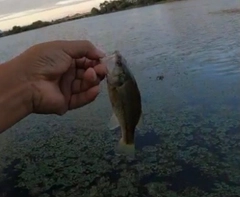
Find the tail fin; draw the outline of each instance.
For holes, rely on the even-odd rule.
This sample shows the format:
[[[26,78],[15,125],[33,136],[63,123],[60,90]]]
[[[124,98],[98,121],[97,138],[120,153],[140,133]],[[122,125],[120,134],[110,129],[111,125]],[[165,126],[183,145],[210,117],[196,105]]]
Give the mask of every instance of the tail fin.
[[[128,156],[133,157],[135,156],[135,144],[127,144],[123,141],[122,137],[119,142],[117,147],[117,151],[122,154],[124,154]]]

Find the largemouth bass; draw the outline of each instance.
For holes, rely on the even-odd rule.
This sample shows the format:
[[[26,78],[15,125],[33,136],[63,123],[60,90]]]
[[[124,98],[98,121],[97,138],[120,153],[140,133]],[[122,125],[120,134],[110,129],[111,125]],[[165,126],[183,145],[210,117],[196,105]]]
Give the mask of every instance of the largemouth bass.
[[[132,73],[128,67],[126,59],[121,55],[119,51],[115,51],[112,55],[107,58],[112,60],[110,62],[109,59],[107,64],[108,72],[106,77],[107,81],[107,85],[108,93],[111,104],[113,110],[113,114],[108,125],[111,131],[112,130],[120,126],[122,135],[118,145],[118,150],[124,153],[132,155],[135,153],[134,139],[135,135],[135,129],[142,124],[142,114],[141,97],[139,89],[136,81]]]

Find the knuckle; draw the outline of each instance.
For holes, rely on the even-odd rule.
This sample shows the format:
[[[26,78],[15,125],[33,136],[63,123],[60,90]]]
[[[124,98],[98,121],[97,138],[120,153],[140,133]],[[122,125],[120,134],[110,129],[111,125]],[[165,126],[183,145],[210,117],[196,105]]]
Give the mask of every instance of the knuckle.
[[[38,44],[34,45],[30,47],[29,47],[27,51],[31,51],[30,52],[34,51],[39,50],[40,47],[41,49],[41,44]]]
[[[93,48],[92,47],[94,46],[91,41],[87,40],[82,40],[83,45],[89,47]]]

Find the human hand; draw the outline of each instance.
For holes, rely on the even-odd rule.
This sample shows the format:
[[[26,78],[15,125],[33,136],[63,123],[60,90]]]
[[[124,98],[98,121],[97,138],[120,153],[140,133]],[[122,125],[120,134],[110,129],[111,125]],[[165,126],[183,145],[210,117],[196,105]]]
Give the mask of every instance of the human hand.
[[[93,44],[88,41],[55,41],[38,44],[31,47],[13,60],[18,65],[22,80],[26,81],[30,84],[29,86],[32,93],[31,106],[32,104],[32,112],[35,113],[48,114],[52,113],[62,115],[69,110],[81,107],[95,100],[100,90],[99,85],[104,78],[107,72],[105,65],[99,63],[100,58],[104,57],[103,52],[99,51]]]

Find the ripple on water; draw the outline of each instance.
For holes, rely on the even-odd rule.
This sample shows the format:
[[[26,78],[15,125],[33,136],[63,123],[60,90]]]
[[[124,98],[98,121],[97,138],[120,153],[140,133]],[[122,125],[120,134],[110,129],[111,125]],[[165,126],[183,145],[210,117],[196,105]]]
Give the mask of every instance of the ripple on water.
[[[216,46],[218,47],[213,47],[207,50],[199,52],[198,53],[193,55],[192,60],[193,58],[195,62],[198,62],[193,66],[191,66],[189,70],[192,72],[206,72],[210,75],[214,76],[217,75],[222,76],[235,75],[239,75],[240,71],[240,59],[239,55],[238,55],[240,51],[236,48],[236,46],[231,49],[225,49],[227,48],[220,46]]]

